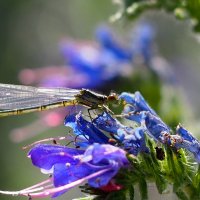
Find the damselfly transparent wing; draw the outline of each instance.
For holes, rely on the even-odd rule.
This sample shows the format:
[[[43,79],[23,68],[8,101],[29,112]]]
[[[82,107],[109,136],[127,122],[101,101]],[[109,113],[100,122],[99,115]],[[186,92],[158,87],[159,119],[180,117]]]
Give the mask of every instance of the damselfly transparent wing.
[[[76,95],[79,94],[80,90],[65,88],[39,88],[28,86],[17,85],[5,84],[0,84],[0,116],[13,115],[24,113],[26,113],[36,111],[47,110],[53,108],[70,105],[74,104],[76,99]]]

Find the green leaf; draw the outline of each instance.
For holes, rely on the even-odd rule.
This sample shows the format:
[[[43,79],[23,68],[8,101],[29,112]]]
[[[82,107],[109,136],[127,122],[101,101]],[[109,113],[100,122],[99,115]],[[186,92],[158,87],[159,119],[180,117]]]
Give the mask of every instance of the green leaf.
[[[132,184],[129,188],[129,194],[130,200],[134,200],[134,192],[135,194],[134,186]]]
[[[139,181],[139,185],[137,186],[139,186],[139,190],[141,195],[141,200],[147,200],[148,198],[147,183],[144,177],[140,177]]]

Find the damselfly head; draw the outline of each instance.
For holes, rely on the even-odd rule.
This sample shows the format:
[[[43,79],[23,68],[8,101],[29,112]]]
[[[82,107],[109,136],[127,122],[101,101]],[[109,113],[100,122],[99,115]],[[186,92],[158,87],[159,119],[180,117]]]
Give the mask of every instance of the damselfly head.
[[[113,101],[117,101],[118,99],[118,94],[114,92],[111,92],[109,96],[108,95],[107,99],[109,102]]]

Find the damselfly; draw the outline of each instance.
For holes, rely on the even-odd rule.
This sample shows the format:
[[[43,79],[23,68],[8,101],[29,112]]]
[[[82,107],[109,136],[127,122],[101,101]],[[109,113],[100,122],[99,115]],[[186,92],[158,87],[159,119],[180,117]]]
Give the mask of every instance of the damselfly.
[[[39,88],[28,86],[19,85],[5,84],[0,84],[0,117],[3,116],[15,115],[38,111],[48,110],[54,108],[80,104],[85,106],[91,109],[103,108],[108,101],[116,100],[117,98],[116,94],[112,94],[108,96],[104,95],[85,89],[77,90],[79,89],[61,88]]]

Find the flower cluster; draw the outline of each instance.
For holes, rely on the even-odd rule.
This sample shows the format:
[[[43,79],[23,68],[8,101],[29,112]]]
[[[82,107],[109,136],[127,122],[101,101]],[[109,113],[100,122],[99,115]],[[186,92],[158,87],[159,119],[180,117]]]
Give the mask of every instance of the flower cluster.
[[[152,27],[147,24],[140,24],[129,33],[131,35],[130,41],[124,44],[116,34],[109,26],[103,25],[97,27],[94,34],[95,36],[95,40],[87,41],[82,41],[68,38],[62,39],[59,45],[60,52],[64,59],[64,66],[52,66],[35,69],[25,69],[20,72],[19,77],[21,83],[26,84],[46,86],[54,86],[76,88],[101,88],[109,82],[112,82],[116,77],[125,76],[129,76],[133,73],[134,62],[137,58],[147,65],[149,65],[154,55],[153,54],[154,32]]]
[[[83,42],[71,40],[63,40],[60,44],[61,52],[65,59],[69,67],[74,70],[76,74],[81,74],[82,78],[81,85],[78,87],[93,88],[100,88],[110,82],[121,76],[129,76],[133,73],[134,61],[138,57],[146,64],[150,63],[153,56],[153,44],[154,38],[153,33],[153,29],[150,25],[142,24],[136,28],[134,32],[131,32],[132,36],[132,41],[129,42],[129,44],[122,44],[116,36],[116,34],[112,31],[110,27],[103,25],[96,28],[95,34],[96,42]]]
[[[132,158],[140,157],[140,155],[147,155],[146,160],[151,155],[153,150],[151,145],[147,141],[147,137],[158,143],[162,144],[164,148],[168,148],[176,152],[180,149],[184,149],[192,153],[199,164],[200,162],[200,142],[192,136],[192,134],[180,125],[177,125],[176,134],[173,134],[171,129],[164,123],[156,113],[148,104],[139,92],[132,94],[124,92],[118,96],[118,103],[124,106],[122,113],[118,115],[112,114],[108,111],[102,111],[91,119],[84,116],[82,112],[74,113],[67,116],[64,122],[65,126],[72,128],[74,135],[73,143],[76,148],[55,144],[37,144],[29,151],[28,156],[32,161],[33,165],[41,169],[43,173],[51,175],[49,179],[43,182],[17,192],[5,192],[1,191],[1,193],[8,194],[28,196],[38,198],[49,196],[56,197],[68,191],[69,189],[86,181],[91,188],[96,188],[100,190],[109,192],[123,189],[123,185],[115,184],[117,180],[117,175],[122,167],[127,169],[132,176],[137,173],[137,166],[131,166],[136,162],[132,162]],[[165,156],[159,147],[156,147],[157,155],[157,160],[164,160]],[[157,164],[153,166],[154,174],[157,178],[163,180],[161,175],[155,173],[159,164],[154,160]],[[132,126],[125,125],[128,120],[132,120]],[[123,124],[116,117],[123,118]],[[163,192],[163,188],[159,190]]]
[[[178,125],[176,131],[176,135],[170,133],[172,132],[170,129],[161,119],[156,113],[147,103],[140,93],[136,92],[135,94],[131,94],[124,92],[118,98],[123,100],[127,103],[125,107],[124,106],[123,115],[124,117],[137,123],[142,129],[147,134],[156,141],[168,146],[173,147],[178,150],[178,149],[183,148],[193,153],[198,163],[199,161],[200,163],[199,155],[200,157],[200,144],[198,140],[192,136],[192,134],[180,125]]]

